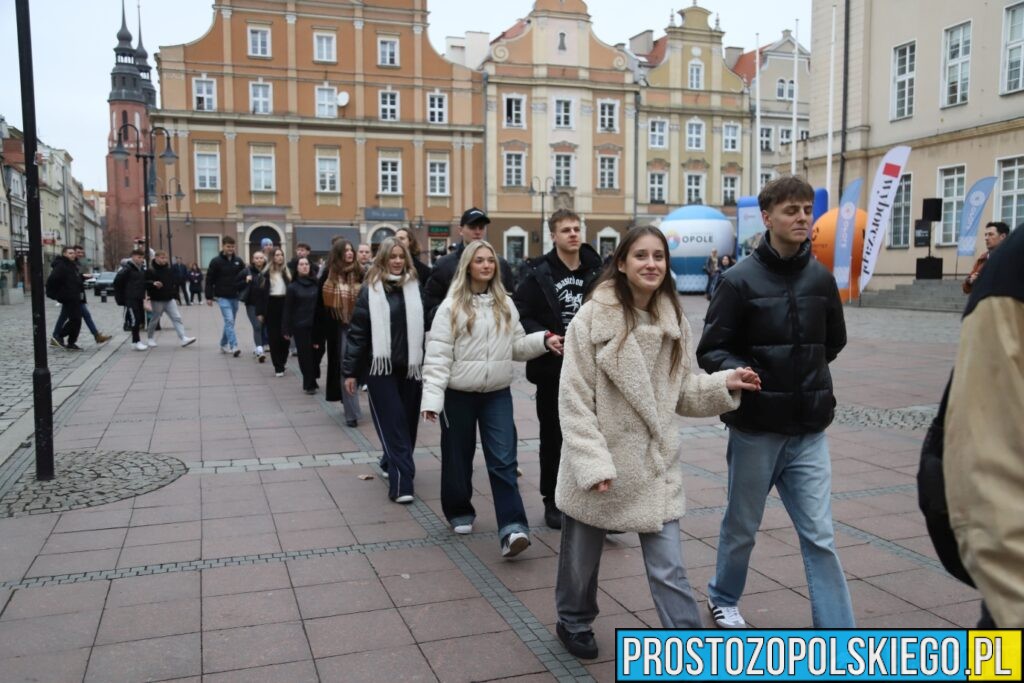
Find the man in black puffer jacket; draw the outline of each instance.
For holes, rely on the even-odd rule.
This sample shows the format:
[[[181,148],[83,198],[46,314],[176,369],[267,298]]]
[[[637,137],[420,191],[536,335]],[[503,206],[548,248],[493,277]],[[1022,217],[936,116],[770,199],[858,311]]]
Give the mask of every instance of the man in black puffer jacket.
[[[48,297],[62,304],[62,316],[67,318],[62,330],[53,336],[53,341],[58,345],[73,351],[82,350],[76,345],[82,322],[81,302],[84,290],[84,285],[76,263],[76,252],[74,246],[69,246],[54,260],[51,272],[47,280],[45,290]]]
[[[215,300],[221,312],[223,320],[223,329],[220,341],[221,353],[230,353],[237,358],[240,354],[235,329],[235,324],[239,303],[239,294],[237,282],[238,274],[246,267],[243,261],[235,254],[236,242],[231,236],[225,236],[222,241],[222,252],[211,260],[207,270],[206,281],[207,306],[212,306]]]
[[[749,560],[770,488],[775,485],[795,525],[805,564],[815,628],[849,628],[855,626],[849,593],[836,551],[830,502],[831,482],[830,458],[824,431],[833,419],[835,403],[829,366],[847,342],[842,305],[832,273],[812,258],[810,238],[813,188],[800,177],[787,176],[768,183],[758,197],[766,232],[754,254],[725,272],[710,304],[697,354],[699,365],[708,372],[750,366],[760,375],[761,392],[744,392],[740,408],[721,417],[730,428],[728,448],[728,505],[721,526],[716,573],[709,585],[708,606],[718,626],[729,628],[746,627],[737,605],[744,588]]]

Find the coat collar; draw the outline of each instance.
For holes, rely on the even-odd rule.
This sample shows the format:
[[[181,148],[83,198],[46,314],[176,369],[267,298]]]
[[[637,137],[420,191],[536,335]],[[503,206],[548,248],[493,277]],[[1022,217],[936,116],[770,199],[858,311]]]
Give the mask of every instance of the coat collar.
[[[626,334],[626,320],[611,283],[605,283],[600,285],[594,290],[592,298],[595,306],[594,323],[591,337],[596,344],[613,340],[620,341]],[[678,339],[681,335],[680,324],[670,302],[663,297],[659,297],[658,318],[654,323],[660,328],[665,335],[672,339]]]

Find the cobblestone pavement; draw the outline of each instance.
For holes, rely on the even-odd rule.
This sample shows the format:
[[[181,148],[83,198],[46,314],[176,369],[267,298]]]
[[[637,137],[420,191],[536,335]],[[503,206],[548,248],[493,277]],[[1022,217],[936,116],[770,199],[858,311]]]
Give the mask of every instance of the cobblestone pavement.
[[[594,625],[602,655],[594,662],[580,663],[565,652],[554,636],[554,585],[560,534],[542,526],[533,389],[519,377],[513,386],[523,496],[534,544],[513,562],[501,560],[487,472],[479,460],[473,479],[477,518],[472,536],[452,535],[440,509],[439,427],[422,425],[417,443],[416,503],[405,507],[388,502],[376,460],[380,446],[368,420],[347,428],[337,406],[303,394],[294,374],[280,379],[246,354],[237,360],[216,352],[219,323],[215,309],[185,309],[185,324],[201,341],[186,350],[169,343],[142,354],[121,348],[79,404],[60,420],[56,438],[59,451],[131,451],[172,456],[189,471],[157,491],[86,509],[0,519],[0,670],[8,681],[232,680],[353,681],[399,680],[486,681],[613,680],[614,628],[658,626],[635,533],[609,537],[604,550],[598,595],[601,613]],[[863,627],[964,627],[977,621],[978,594],[946,576],[934,555],[917,507],[914,481],[923,426],[937,402],[954,356],[958,315],[847,308],[850,343],[833,367],[840,408],[829,432],[837,542],[859,625]],[[680,421],[688,511],[682,521],[684,557],[691,584],[702,602],[714,567],[726,483],[725,432],[715,418]],[[772,495],[759,532],[741,608],[748,622],[759,628],[809,627],[810,607],[799,543],[780,499]],[[688,297],[684,304],[696,334],[700,332],[705,302]],[[241,321],[240,340],[250,331]]]

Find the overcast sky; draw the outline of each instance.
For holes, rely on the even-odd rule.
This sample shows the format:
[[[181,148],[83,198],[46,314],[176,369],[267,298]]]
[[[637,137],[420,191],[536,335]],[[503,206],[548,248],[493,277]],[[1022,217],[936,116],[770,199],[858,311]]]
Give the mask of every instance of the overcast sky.
[[[74,158],[73,173],[89,189],[106,189],[105,167],[109,82],[120,19],[121,0],[31,0],[37,124],[40,139],[50,145],[67,149]],[[756,3],[749,0],[702,0],[702,6],[719,15],[725,45],[751,49],[759,32],[762,44],[771,43],[799,17],[799,41],[809,46],[811,0],[776,0],[770,3]],[[479,0],[431,0],[429,39],[443,53],[445,35],[461,35],[468,30],[486,31],[493,37],[530,12],[531,0],[506,0],[502,2],[483,2]],[[142,0],[144,45],[152,56],[161,45],[173,45],[193,41],[205,33],[213,20],[211,0]],[[629,37],[649,28],[661,36],[672,12],[691,0],[589,0],[588,5],[597,36],[607,43],[628,42]],[[15,0],[0,0],[0,112],[12,126],[22,127]],[[129,28],[136,35],[136,0],[128,0]]]

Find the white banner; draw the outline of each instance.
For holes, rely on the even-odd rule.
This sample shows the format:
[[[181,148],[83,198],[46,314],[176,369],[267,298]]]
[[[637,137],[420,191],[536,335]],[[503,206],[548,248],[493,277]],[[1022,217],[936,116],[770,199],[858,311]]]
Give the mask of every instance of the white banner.
[[[862,270],[859,286],[860,291],[864,291],[873,274],[878,256],[884,241],[884,233],[889,221],[893,199],[898,188],[900,178],[908,160],[911,150],[910,146],[898,146],[891,149],[884,157],[878,167],[869,196],[867,213],[868,223],[864,240]]]

